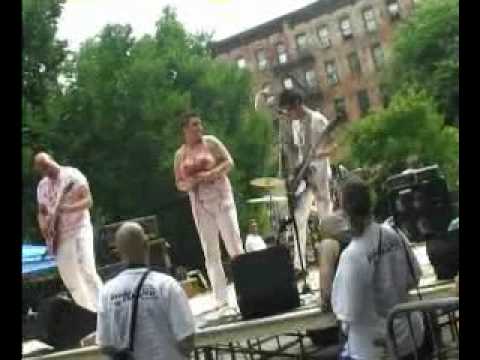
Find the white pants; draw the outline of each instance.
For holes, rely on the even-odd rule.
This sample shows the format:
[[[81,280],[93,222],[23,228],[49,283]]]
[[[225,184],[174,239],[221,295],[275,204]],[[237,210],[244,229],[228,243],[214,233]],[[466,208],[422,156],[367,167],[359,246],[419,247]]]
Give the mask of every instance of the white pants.
[[[299,235],[299,240],[303,264],[306,270],[306,247],[308,220],[315,197],[317,209],[317,213],[320,223],[322,219],[330,214],[332,210],[332,205],[330,197],[329,182],[329,176],[328,163],[321,163],[318,167],[316,172],[310,177],[309,182],[312,183],[308,185],[306,190],[301,194],[299,199],[298,199],[294,214],[298,229]],[[302,269],[298,252],[298,247],[296,243],[294,245],[294,266],[297,271]]]
[[[60,275],[66,287],[71,294],[75,302],[80,306],[93,312],[97,312],[97,303],[102,282],[96,271],[95,265],[93,239],[93,230],[91,225],[89,225],[61,236],[56,258]]]
[[[221,259],[219,234],[221,234],[226,250],[231,258],[244,253],[237,217],[236,207],[231,192],[226,200],[224,196],[212,198],[207,201],[202,201],[198,199],[193,199],[192,204],[192,211],[201,243],[205,259],[205,264],[215,298],[219,305],[227,302],[227,283]]]

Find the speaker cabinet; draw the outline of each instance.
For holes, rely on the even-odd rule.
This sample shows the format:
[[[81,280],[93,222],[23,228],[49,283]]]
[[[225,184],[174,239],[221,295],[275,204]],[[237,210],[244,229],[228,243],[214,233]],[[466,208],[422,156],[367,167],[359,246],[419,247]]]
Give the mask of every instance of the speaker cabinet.
[[[297,308],[300,304],[300,300],[297,286],[294,275],[294,271],[287,248],[283,246],[276,246],[263,250],[244,254],[239,256],[232,261],[232,270],[237,299],[241,314],[244,319],[249,319],[273,315]]]
[[[41,336],[42,341],[58,350],[62,350],[76,347],[80,345],[80,340],[96,330],[96,314],[85,309],[77,305],[70,299],[58,295],[47,299],[42,302],[38,312]]]

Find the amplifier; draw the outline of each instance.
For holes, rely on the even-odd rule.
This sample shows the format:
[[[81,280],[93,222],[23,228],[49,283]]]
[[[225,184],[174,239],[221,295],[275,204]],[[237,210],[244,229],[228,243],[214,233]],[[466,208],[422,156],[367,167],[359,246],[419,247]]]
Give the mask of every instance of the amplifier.
[[[431,166],[418,169],[409,169],[409,170],[393,176],[387,178],[385,185],[387,189],[394,190],[404,189],[410,187],[416,186],[430,181],[433,179],[440,178],[441,176],[438,165]]]
[[[300,300],[297,286],[294,275],[294,271],[287,248],[283,246],[275,246],[264,250],[248,253],[239,256],[232,260],[232,269],[235,289],[238,303],[243,319],[249,319],[268,316],[294,309],[300,305]]]
[[[447,185],[444,179],[441,175],[437,165],[408,171],[388,178],[385,184],[388,194],[389,212],[395,218],[395,223],[401,227],[413,242],[423,241],[435,234],[445,234],[453,215],[453,210]]]

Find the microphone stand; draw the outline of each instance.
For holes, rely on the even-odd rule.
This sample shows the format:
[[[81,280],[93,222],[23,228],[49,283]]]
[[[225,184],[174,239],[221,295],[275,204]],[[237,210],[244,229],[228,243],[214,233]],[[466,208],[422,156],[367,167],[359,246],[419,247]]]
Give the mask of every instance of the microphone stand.
[[[297,247],[298,254],[302,271],[304,275],[303,278],[303,287],[301,293],[304,294],[310,294],[313,292],[307,282],[307,272],[306,265],[303,260],[301,248],[299,240],[299,234],[297,222],[295,217],[294,200],[295,195],[294,193],[295,189],[291,189],[289,180],[286,171],[283,172],[284,176],[282,176],[282,170],[279,166],[279,176],[283,177],[287,188],[287,202],[289,214],[289,219],[279,226],[279,233],[276,239],[279,239],[282,232],[285,231],[286,226],[293,223],[294,235],[294,241]],[[283,143],[281,140],[281,136],[280,123],[281,119],[277,118],[279,129],[278,133],[279,139],[279,165],[283,164],[282,163],[283,147]]]

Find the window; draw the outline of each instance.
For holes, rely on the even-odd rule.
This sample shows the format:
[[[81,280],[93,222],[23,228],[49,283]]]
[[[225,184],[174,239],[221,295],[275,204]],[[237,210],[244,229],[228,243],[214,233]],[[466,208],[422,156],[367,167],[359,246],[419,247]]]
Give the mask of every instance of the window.
[[[245,68],[246,66],[246,62],[244,58],[242,57],[237,59],[237,66],[241,69]]]
[[[338,83],[338,76],[336,66],[334,61],[327,61],[329,62],[325,62],[325,66],[327,77],[327,83],[330,85],[334,85]]]
[[[377,25],[373,8],[370,8],[363,11],[363,17],[365,25],[367,32],[373,32],[377,30]]]
[[[379,44],[372,46],[372,56],[374,64],[376,69],[379,70],[383,67],[384,61],[384,56],[383,51],[380,44]]]
[[[318,36],[321,49],[322,48],[328,48],[331,44],[329,36],[328,28],[325,24],[324,26],[321,26],[318,30]]]
[[[361,90],[357,93],[357,97],[361,116],[365,116],[368,112],[370,108],[370,102],[367,90]]]
[[[342,18],[344,19],[340,20],[340,28],[343,38],[346,39],[351,38],[353,35],[349,18]]]
[[[352,52],[347,57],[351,73],[355,75],[358,75],[362,73],[361,66],[358,54],[356,52]]]
[[[305,71],[305,76],[306,82],[308,87],[312,88],[316,87],[317,83],[316,74],[314,70],[312,69]]]
[[[265,52],[265,50],[261,49],[256,51],[256,55],[257,63],[259,69],[262,70],[266,68],[268,64]]]
[[[342,119],[347,119],[347,115],[346,108],[345,98],[341,97],[342,98],[335,98],[334,102],[334,106],[337,117],[337,118]]]
[[[288,77],[283,80],[283,84],[285,89],[293,89],[293,82],[291,78],[289,77]]]
[[[282,64],[286,63],[288,61],[288,57],[286,48],[284,44],[280,43],[276,45],[276,49],[279,63]]]
[[[398,0],[388,0],[387,3],[387,10],[392,20],[396,20],[400,18],[400,10]]]
[[[307,48],[307,37],[305,33],[304,33],[296,36],[296,39],[297,49],[302,50]]]

